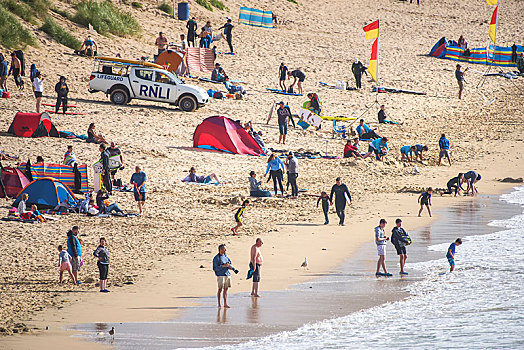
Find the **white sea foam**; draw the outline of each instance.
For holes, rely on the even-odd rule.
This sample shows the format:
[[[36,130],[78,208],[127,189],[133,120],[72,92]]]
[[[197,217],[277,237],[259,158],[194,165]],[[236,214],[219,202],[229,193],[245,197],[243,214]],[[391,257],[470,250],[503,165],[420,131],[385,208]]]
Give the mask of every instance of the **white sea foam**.
[[[490,225],[502,227],[506,230],[486,235],[464,237],[464,244],[456,249],[456,272],[443,274],[448,268],[445,252],[451,242],[430,246],[430,250],[443,252],[442,259],[410,264],[410,268],[422,270],[427,277],[406,287],[411,297],[401,301],[390,303],[338,318],[303,326],[297,330],[279,333],[265,338],[228,347],[232,349],[374,349],[412,349],[458,348],[463,349],[524,349],[522,334],[524,327],[524,294],[522,290],[524,283],[524,260],[521,255],[524,250],[524,213],[510,219],[493,221]],[[513,192],[501,197],[503,201],[524,205],[524,188],[516,188]]]

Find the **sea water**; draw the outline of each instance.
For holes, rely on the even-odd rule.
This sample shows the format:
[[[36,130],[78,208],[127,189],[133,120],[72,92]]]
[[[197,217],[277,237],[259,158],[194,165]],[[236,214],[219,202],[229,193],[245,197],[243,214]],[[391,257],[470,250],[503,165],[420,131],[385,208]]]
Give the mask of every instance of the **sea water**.
[[[283,332],[248,342],[219,348],[244,349],[432,349],[440,348],[467,349],[524,349],[524,257],[524,212],[509,219],[492,221],[489,225],[502,228],[498,232],[482,235],[473,234],[463,237],[463,244],[456,248],[456,270],[452,273],[446,272],[447,260],[444,255],[451,242],[428,246],[429,251],[443,252],[442,258],[410,264],[409,268],[421,271],[425,278],[405,286],[410,296],[406,299],[350,314],[346,316],[306,325],[294,331]],[[524,206],[524,188],[520,187],[508,194],[502,195],[500,200]]]

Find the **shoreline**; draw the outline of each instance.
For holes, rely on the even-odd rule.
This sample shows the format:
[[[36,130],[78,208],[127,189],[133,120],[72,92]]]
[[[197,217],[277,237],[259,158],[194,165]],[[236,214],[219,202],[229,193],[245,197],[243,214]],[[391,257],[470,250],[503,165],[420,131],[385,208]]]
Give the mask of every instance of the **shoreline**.
[[[95,345],[105,349],[111,345],[89,342],[68,329],[68,325],[84,323],[105,323],[163,321],[178,318],[180,309],[198,306],[199,298],[212,296],[216,286],[209,263],[214,255],[215,244],[206,242],[203,256],[188,254],[164,257],[161,262],[132,286],[113,288],[112,293],[102,300],[95,291],[76,296],[74,301],[69,301],[63,309],[52,308],[38,315],[31,323],[42,329],[49,325],[51,331],[39,331],[32,334],[5,338],[3,344],[10,349],[22,349],[32,344],[38,344],[44,349],[51,348],[53,343],[58,340],[75,345],[80,349],[92,349]],[[265,259],[260,292],[286,290],[295,284],[313,280],[319,275],[327,274],[355,254],[360,247],[372,240],[372,230],[381,215],[388,220],[387,233],[393,227],[392,223],[397,216],[402,217],[404,226],[409,232],[431,224],[439,216],[416,218],[418,207],[413,205],[416,195],[403,193],[387,194],[388,203],[374,208],[372,213],[365,209],[365,202],[356,204],[354,209],[346,210],[347,226],[326,226],[309,222],[280,224],[279,231],[261,235],[266,243],[262,249]],[[248,260],[248,250],[255,238],[251,236],[224,236],[228,252],[235,266],[243,271],[242,259]],[[520,184],[496,182],[492,173],[483,170],[482,194],[499,194]],[[233,276],[232,295],[249,291],[251,283]],[[445,199],[434,201],[441,196],[434,196],[432,208],[436,211],[447,205]],[[299,267],[303,258],[306,254],[310,263],[310,270],[304,271]],[[297,239],[304,243],[301,256],[295,251]],[[454,201],[473,201],[473,197],[456,197]],[[506,176],[518,174],[518,169],[507,171]],[[391,204],[395,204],[395,212],[391,213]],[[104,314],[106,309],[111,309],[111,315]],[[198,264],[207,267],[195,269]],[[337,216],[333,213],[329,213],[333,219]],[[282,266],[297,266],[283,269]],[[322,222],[320,212],[317,219]],[[190,272],[181,275],[179,271]],[[409,215],[396,215],[403,212]]]

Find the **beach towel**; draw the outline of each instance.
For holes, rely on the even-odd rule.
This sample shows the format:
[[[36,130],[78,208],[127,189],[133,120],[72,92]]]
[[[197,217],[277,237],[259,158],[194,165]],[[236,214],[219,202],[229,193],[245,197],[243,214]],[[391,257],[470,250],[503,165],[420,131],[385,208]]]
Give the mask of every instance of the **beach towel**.
[[[187,49],[187,63],[189,72],[192,73],[199,71],[205,72],[209,72],[213,71],[214,67],[214,55],[212,49],[204,48],[199,48],[191,47]]]

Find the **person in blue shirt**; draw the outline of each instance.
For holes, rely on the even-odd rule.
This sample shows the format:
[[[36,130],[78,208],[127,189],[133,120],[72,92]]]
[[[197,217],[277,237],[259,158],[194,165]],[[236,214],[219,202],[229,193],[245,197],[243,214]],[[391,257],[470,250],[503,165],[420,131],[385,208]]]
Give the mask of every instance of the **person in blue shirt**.
[[[0,53],[0,89],[2,89],[7,92],[7,87],[6,83],[8,74],[8,64],[3,55],[3,54]]]
[[[142,169],[138,166],[135,166],[135,172],[131,178],[130,183],[134,185],[134,191],[133,189],[135,201],[137,202],[140,214],[142,213],[143,206],[145,205],[146,195],[146,189],[145,184],[147,180],[147,177],[145,173],[140,170]]]
[[[273,178],[274,190],[276,196],[277,194],[277,181],[281,192],[283,197],[283,191],[284,193],[282,182],[283,176],[284,170],[285,172],[284,164],[280,158],[273,153],[269,158],[266,170],[265,176],[270,172],[270,179]]]
[[[413,160],[413,152],[416,151],[416,147],[412,145],[408,145],[401,147],[400,151],[401,153],[401,161],[406,160],[407,160],[410,162],[414,161]]]
[[[227,294],[228,290],[231,286],[231,275],[230,270],[237,272],[232,265],[231,261],[226,254],[226,244],[221,244],[218,248],[219,253],[213,258],[213,270],[217,278],[218,290],[217,294],[218,304],[218,308],[222,307],[221,304],[221,294],[223,294],[224,308],[231,308],[227,303]]]
[[[431,199],[432,193],[433,191],[431,187],[430,187],[418,197],[418,201],[420,204],[420,209],[418,215],[420,217],[424,207],[425,205],[427,209],[430,217],[432,216],[431,213],[430,209],[431,203]]]
[[[359,124],[356,128],[356,130],[358,134],[360,139],[363,140],[376,139],[380,138],[380,136],[376,134],[377,133],[366,124],[364,124],[364,120],[360,118],[360,122]]]
[[[450,272],[453,272],[455,267],[455,260],[454,262],[455,256],[455,250],[456,246],[460,246],[462,243],[462,242],[461,238],[457,238],[449,247],[446,254],[446,258],[447,258],[450,265]]]
[[[387,143],[388,140],[387,137],[383,137],[370,142],[368,149],[368,151],[363,157],[364,159],[368,157],[373,153],[375,153],[376,159],[379,160],[383,160],[389,151],[389,147]]]
[[[240,85],[236,85],[232,84],[228,76],[226,75],[224,78],[224,85],[228,92],[232,94],[234,94],[238,92],[244,95],[245,94],[247,93],[244,87]]]
[[[446,138],[445,134],[441,134],[441,136],[439,140],[439,150],[440,148],[439,157],[439,162],[438,164],[440,167],[442,159],[445,156],[448,160],[450,167],[451,165],[451,161],[449,152],[450,146],[450,141]]]

